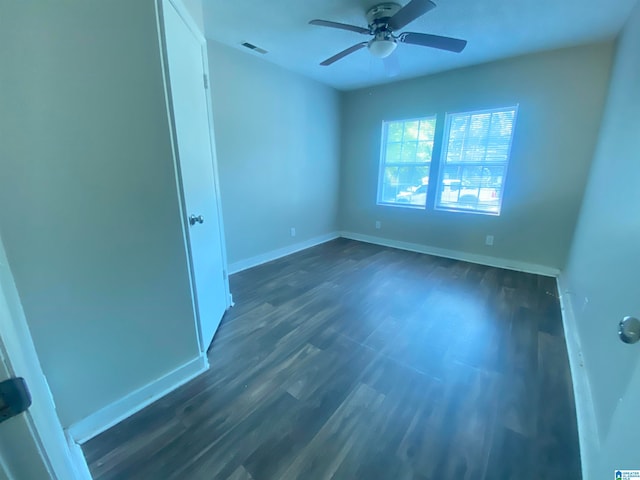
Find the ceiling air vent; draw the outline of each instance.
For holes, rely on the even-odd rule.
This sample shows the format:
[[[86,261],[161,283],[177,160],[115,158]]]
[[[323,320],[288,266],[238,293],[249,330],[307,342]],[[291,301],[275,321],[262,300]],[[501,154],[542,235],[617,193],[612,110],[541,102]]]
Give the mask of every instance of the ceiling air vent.
[[[268,53],[267,51],[259,47],[248,42],[245,42],[241,43],[241,45],[247,48],[262,54],[264,54]]]

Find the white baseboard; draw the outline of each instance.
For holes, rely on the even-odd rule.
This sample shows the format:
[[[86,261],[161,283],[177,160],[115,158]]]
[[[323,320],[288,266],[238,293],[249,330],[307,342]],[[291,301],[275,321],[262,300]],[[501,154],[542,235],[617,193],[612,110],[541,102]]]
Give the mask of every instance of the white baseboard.
[[[274,250],[229,264],[229,274],[233,274],[280,258],[297,252],[338,238],[340,236],[337,231],[331,233],[315,237],[305,241],[294,244]]]
[[[429,246],[367,235],[352,232],[342,231],[339,236],[350,239],[405,250],[458,260],[477,264],[541,275],[555,277],[560,273],[559,269],[535,264],[504,259],[496,257],[481,255]]]
[[[580,338],[578,333],[571,295],[565,277],[561,273],[557,278],[557,283],[562,314],[562,318],[575,398],[576,413],[581,456],[583,480],[589,480],[589,472],[591,472],[591,461],[597,458],[600,450],[600,439],[591,392],[589,381],[583,360]]]
[[[129,417],[155,401],[176,389],[205,371],[210,367],[205,353],[152,382],[134,391],[83,419],[71,425],[68,429],[68,435],[76,444],[81,444],[98,435],[123,420]]]

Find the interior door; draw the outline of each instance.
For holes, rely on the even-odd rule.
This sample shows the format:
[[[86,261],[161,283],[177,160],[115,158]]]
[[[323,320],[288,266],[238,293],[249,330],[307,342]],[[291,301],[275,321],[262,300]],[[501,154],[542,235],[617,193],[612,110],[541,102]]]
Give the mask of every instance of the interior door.
[[[28,410],[0,423],[0,479],[47,479],[51,477],[48,466],[41,452],[40,446],[32,429],[32,422]],[[0,334],[0,382],[8,379],[14,375],[6,362],[4,345]],[[3,295],[1,297],[0,314],[8,313]],[[3,406],[3,402],[0,398],[0,410]]]
[[[7,415],[7,406],[15,413],[20,410],[11,398],[20,398],[3,387],[4,394],[0,404],[0,417],[5,417],[5,421],[0,423],[0,480],[12,479],[45,479],[49,478],[82,480],[91,478],[85,459],[79,446],[68,443],[56,412],[54,401],[41,368],[7,259],[3,244],[0,238],[0,382],[14,377],[24,377],[32,402],[27,410],[12,416]]]
[[[164,0],[163,5],[165,36],[171,96],[177,141],[179,166],[187,218],[193,277],[194,277],[197,312],[199,317],[202,351],[206,350],[211,342],[227,306],[227,292],[220,212],[214,172],[214,157],[205,72],[204,40],[198,33],[194,32],[169,0]]]

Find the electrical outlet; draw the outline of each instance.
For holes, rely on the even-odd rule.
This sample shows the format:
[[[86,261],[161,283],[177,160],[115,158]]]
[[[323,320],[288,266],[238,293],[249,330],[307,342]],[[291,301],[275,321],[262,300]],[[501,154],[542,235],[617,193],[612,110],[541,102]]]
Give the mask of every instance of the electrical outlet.
[[[494,236],[492,235],[487,235],[485,240],[485,244],[488,246],[493,246],[494,242]]]
[[[295,237],[296,235],[296,229],[295,227],[291,227],[290,230],[290,235],[291,237]]]
[[[381,229],[381,221],[377,220],[375,223],[375,228],[377,229]]]

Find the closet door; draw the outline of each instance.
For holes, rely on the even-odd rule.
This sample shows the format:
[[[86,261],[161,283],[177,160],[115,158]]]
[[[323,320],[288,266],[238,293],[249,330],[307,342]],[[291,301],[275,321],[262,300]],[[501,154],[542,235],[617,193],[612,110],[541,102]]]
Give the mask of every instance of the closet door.
[[[183,193],[186,229],[190,252],[197,315],[200,326],[200,344],[203,352],[209,347],[228,304],[228,287],[226,272],[222,219],[216,183],[216,175],[212,124],[209,113],[209,98],[207,80],[205,73],[206,57],[206,43],[201,34],[191,27],[189,22],[171,0],[163,0],[163,12],[170,98],[173,115],[179,169]]]

